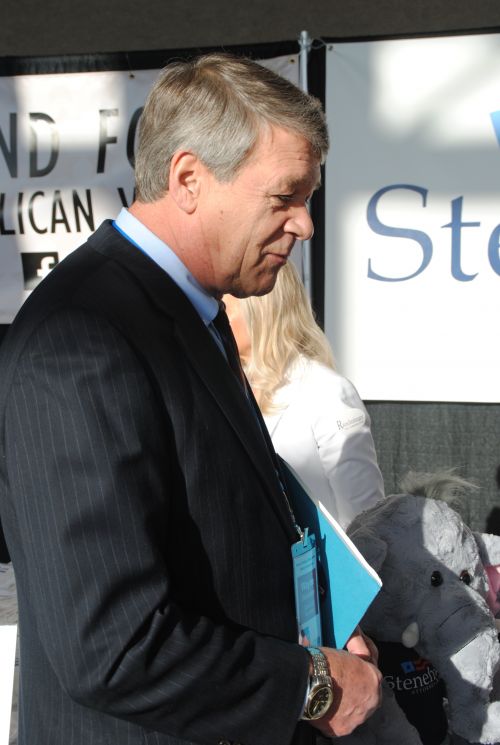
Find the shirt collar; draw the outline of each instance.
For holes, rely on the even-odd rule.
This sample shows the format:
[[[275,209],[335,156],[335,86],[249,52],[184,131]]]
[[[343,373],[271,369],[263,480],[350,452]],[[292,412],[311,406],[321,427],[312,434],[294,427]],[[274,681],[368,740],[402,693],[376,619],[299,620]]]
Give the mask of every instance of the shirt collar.
[[[210,324],[218,313],[219,307],[218,301],[203,288],[171,248],[161,240],[125,208],[122,208],[117,218],[113,221],[113,225],[125,238],[153,260],[159,266],[163,269],[186,295],[206,325]]]

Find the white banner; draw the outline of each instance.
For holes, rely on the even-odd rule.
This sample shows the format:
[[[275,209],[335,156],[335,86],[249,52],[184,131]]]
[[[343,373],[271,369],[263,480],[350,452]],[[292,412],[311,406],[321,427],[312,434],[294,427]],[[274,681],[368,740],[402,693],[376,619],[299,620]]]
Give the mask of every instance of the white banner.
[[[17,633],[17,625],[0,625],[0,745],[8,745],[10,728],[15,664],[15,657]]]
[[[132,203],[134,184],[132,167],[138,119],[146,96],[159,71],[154,70],[27,75],[0,78],[0,324],[9,323],[28,294],[56,263],[79,245],[107,218],[114,218],[122,207]],[[261,62],[298,85],[299,77],[298,56],[284,56]]]
[[[339,370],[356,384],[364,400],[500,402],[500,346],[495,332],[500,313],[500,34],[335,44],[327,53],[327,114],[333,143],[326,167],[325,327],[336,354]]]

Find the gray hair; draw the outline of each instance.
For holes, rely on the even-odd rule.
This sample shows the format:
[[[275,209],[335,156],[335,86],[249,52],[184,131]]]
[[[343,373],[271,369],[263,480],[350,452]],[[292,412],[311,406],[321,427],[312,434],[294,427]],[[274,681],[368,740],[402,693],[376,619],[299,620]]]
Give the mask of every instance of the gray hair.
[[[326,120],[320,101],[257,62],[220,53],[214,53],[189,61],[181,61],[170,64],[163,70],[150,92],[140,119],[139,137],[135,166],[136,190],[137,198],[143,202],[152,202],[162,197],[168,189],[169,166],[173,154],[181,148],[189,149],[197,156],[219,181],[230,181],[252,152],[264,127],[275,126],[295,132],[305,138],[320,161],[324,162],[329,146]]]

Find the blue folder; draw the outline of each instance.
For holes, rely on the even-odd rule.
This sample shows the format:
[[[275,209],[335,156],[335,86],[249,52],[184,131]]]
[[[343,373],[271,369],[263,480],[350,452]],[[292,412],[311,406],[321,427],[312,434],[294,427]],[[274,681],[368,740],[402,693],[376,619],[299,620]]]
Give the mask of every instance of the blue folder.
[[[318,573],[320,589],[320,602],[322,625],[322,645],[342,649],[382,586],[382,582],[377,574],[369,565],[350,539],[321,502],[314,500],[299,477],[287,463],[280,459],[288,495],[298,524],[303,530],[306,526],[316,537],[319,560]]]

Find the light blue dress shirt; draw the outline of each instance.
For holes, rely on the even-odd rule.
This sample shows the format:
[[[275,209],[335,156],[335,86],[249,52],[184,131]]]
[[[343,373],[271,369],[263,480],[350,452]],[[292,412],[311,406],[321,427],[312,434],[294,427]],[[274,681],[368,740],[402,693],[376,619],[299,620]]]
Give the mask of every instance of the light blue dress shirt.
[[[127,239],[149,257],[168,274],[188,298],[206,325],[212,331],[211,324],[219,310],[219,305],[217,300],[205,291],[170,247],[161,240],[127,210],[123,208],[112,225]]]

